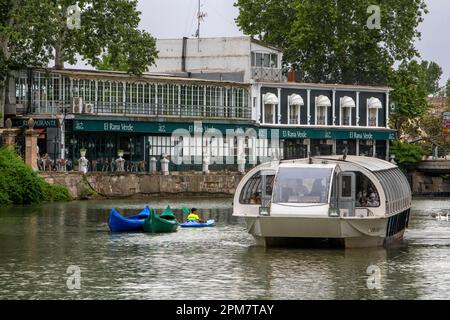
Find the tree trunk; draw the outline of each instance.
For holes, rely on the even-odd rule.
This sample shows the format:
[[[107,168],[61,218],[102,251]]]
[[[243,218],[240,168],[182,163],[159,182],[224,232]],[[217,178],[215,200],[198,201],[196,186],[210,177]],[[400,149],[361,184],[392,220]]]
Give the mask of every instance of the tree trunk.
[[[0,128],[4,127],[4,118],[5,110],[6,92],[6,81],[2,79],[0,83]]]
[[[55,68],[59,70],[65,69],[64,68],[64,53],[65,51],[62,45],[60,43],[55,46]]]

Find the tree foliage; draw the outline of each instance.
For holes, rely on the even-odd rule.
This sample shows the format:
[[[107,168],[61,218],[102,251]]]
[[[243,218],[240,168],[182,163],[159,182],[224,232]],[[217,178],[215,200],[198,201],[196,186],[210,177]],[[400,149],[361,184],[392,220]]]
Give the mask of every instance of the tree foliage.
[[[30,167],[24,164],[21,158],[11,150],[3,147],[0,151],[0,204],[25,204],[38,203],[44,201],[67,201],[71,199],[69,192],[65,187],[57,185],[51,185],[47,183]]]
[[[421,146],[413,144],[406,143],[398,141],[395,141],[391,149],[391,153],[395,155],[395,160],[399,165],[404,167],[412,165],[422,160],[422,158],[425,154]]]
[[[236,21],[239,27],[247,34],[258,37],[266,43],[277,46],[285,50],[284,63],[289,64],[299,70],[304,81],[317,82],[359,84],[387,84],[393,64],[397,61],[409,60],[418,55],[413,45],[415,38],[420,37],[417,28],[427,10],[424,0],[387,0],[381,1],[359,0],[237,0],[235,5],[239,10],[239,15]],[[381,11],[381,29],[370,29],[366,26],[369,16],[367,12],[368,6],[379,3]]]
[[[429,107],[429,104],[427,100],[427,73],[422,64],[420,64],[415,60],[407,62],[403,62],[396,71],[392,73],[389,85],[395,89],[391,94],[392,101],[395,101],[395,112],[391,118],[394,123],[394,127],[400,131],[403,125],[410,120],[420,117],[426,113]]]
[[[421,66],[425,71],[426,75],[426,79],[427,93],[428,95],[436,93],[440,87],[439,86],[439,82],[443,73],[442,69],[437,63],[433,62],[426,61],[422,61]]]
[[[64,68],[65,63],[75,64],[79,56],[94,67],[98,65],[105,54],[110,53],[114,56],[121,55],[126,60],[125,71],[138,75],[146,71],[153,62],[157,54],[155,40],[149,33],[139,30],[140,13],[137,9],[138,0],[99,0],[95,1],[85,0],[0,0],[0,114],[4,113],[6,80],[11,70],[22,68],[27,66],[36,67],[46,67],[53,59],[56,68]],[[80,28],[69,28],[68,21],[71,6],[77,5],[81,11]]]

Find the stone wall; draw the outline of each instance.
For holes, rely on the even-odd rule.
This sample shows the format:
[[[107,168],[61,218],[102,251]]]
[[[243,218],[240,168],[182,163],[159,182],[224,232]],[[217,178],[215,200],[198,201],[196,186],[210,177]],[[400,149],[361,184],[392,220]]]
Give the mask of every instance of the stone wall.
[[[408,173],[411,184],[413,195],[450,196],[450,179],[448,175],[442,174],[435,174],[414,170]]]
[[[226,172],[205,174],[197,172],[185,172],[181,173],[175,172],[165,176],[158,174],[132,173],[89,173],[85,175],[77,172],[40,172],[41,176],[49,183],[54,184],[59,184],[68,187],[72,196],[76,199],[84,198],[92,195],[93,190],[97,196],[109,198],[130,197],[136,197],[148,195],[178,195],[178,194],[198,196],[217,195],[232,196],[234,193],[239,182],[243,176],[242,174],[233,172]]]

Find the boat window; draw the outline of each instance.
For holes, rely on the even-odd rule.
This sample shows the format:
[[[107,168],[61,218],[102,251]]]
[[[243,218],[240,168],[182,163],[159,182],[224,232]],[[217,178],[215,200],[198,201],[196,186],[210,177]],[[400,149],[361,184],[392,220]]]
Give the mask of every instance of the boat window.
[[[263,195],[262,188],[262,180],[260,172],[257,172],[248,180],[242,189],[240,196],[239,202],[242,204],[261,204],[261,198]],[[273,184],[275,175],[266,175],[266,196],[271,197],[273,188]]]
[[[343,175],[342,178],[342,184],[341,193],[341,197],[346,198],[351,198],[352,196],[352,187],[351,185],[352,177],[348,175]]]
[[[332,169],[330,168],[280,168],[275,181],[273,200],[274,203],[327,203],[328,199]]]
[[[356,202],[355,207],[380,207],[380,199],[378,191],[371,180],[365,175],[361,172],[355,172],[356,178],[356,190],[355,188],[356,196]]]

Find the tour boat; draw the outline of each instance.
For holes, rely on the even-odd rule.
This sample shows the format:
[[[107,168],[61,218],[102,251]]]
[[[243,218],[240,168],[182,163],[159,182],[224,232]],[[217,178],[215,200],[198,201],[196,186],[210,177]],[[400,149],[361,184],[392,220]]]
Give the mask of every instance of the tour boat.
[[[234,198],[233,215],[245,219],[248,232],[253,235],[258,245],[268,246],[290,243],[311,243],[305,240],[325,240],[330,244],[335,244],[349,248],[358,247],[387,246],[401,240],[410,218],[411,192],[407,178],[395,164],[377,158],[357,156],[319,156],[305,159],[274,161],[262,164],[249,171],[239,183]]]
[[[166,233],[173,232],[177,231],[179,224],[173,212],[169,206],[160,214],[162,215],[157,215],[154,210],[150,210],[150,215],[144,220],[143,228],[145,232],[154,233]]]

